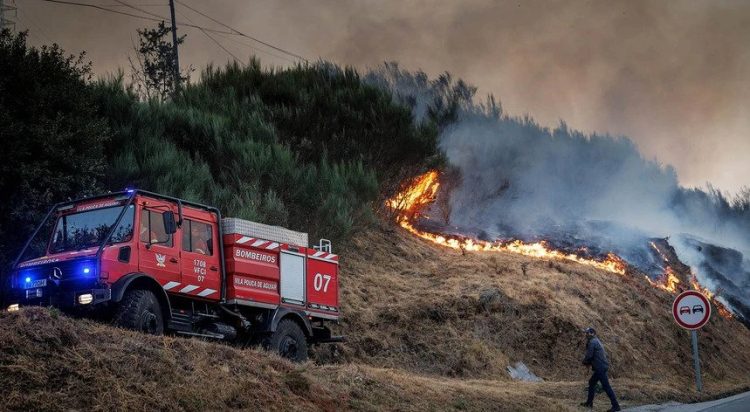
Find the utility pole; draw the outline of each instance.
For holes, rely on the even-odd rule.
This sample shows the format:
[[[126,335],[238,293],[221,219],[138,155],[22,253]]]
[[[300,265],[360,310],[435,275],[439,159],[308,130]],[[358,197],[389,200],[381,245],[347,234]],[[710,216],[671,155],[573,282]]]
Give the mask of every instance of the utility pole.
[[[11,31],[15,31],[15,21],[9,19],[9,12],[14,12],[14,18],[17,11],[16,6],[8,4],[7,0],[0,0],[0,31],[6,27],[10,27]]]
[[[171,28],[172,32],[174,57],[174,71],[175,91],[179,90],[180,84],[180,74],[178,54],[178,48],[176,26],[176,21],[174,4],[174,0],[169,0],[169,3],[171,15]]]

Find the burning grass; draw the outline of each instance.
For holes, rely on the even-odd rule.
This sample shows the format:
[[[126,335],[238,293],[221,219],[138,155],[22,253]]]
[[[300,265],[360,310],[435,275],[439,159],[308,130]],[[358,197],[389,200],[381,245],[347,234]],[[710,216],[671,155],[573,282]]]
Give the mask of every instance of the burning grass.
[[[647,282],[652,286],[665,291],[676,296],[676,295],[690,289],[697,291],[706,296],[711,303],[716,309],[719,315],[726,319],[734,319],[732,312],[721,302],[718,300],[718,296],[707,288],[703,287],[698,281],[696,276],[690,271],[688,267],[683,268],[684,273],[680,273],[670,266],[667,266],[662,276],[655,281],[651,280],[648,276],[644,276]],[[680,278],[686,278],[690,281],[683,282]]]
[[[340,349],[339,361],[405,370],[418,375],[487,382],[502,381],[512,384],[506,370],[507,366],[521,360],[548,383],[579,385],[581,393],[589,372],[579,364],[584,342],[580,329],[590,325],[597,328],[610,354],[615,388],[625,393],[625,403],[651,402],[671,399],[694,400],[689,334],[675,325],[671,314],[672,294],[654,287],[641,277],[613,276],[597,268],[562,260],[541,260],[514,253],[490,252],[464,253],[415,238],[404,232],[383,227],[379,230],[360,234],[343,254],[347,257],[342,266],[343,333],[351,340]],[[742,348],[750,346],[750,332],[738,322],[716,316],[699,332],[705,382],[711,382],[706,394],[746,387],[750,382],[750,355]],[[639,382],[639,390],[626,389],[632,382]],[[570,399],[576,399],[577,391],[570,391]]]
[[[423,209],[435,201],[440,186],[439,172],[432,170],[415,178],[400,192],[386,202],[387,206],[395,211],[397,223],[412,234],[440,245],[460,250],[471,251],[509,252],[537,258],[571,261],[622,275],[626,274],[627,264],[620,257],[612,253],[608,253],[603,259],[594,259],[583,257],[575,253],[569,253],[554,249],[545,241],[527,243],[517,240],[490,242],[471,238],[433,233],[418,229],[415,224]]]
[[[386,201],[386,205],[394,211],[396,222],[410,233],[439,245],[462,251],[480,252],[508,252],[541,259],[570,261],[621,275],[628,273],[629,267],[627,262],[612,252],[607,253],[604,258],[594,259],[577,254],[554,249],[545,241],[527,243],[517,239],[511,240],[490,242],[462,236],[433,233],[417,228],[416,223],[422,216],[422,212],[436,200],[441,185],[439,172],[434,169],[415,178],[392,198]],[[661,278],[654,281],[646,275],[645,278],[650,285],[673,294],[686,290],[688,284],[708,297],[717,308],[720,315],[728,319],[732,318],[731,312],[706,288],[701,286],[697,280],[688,267],[682,267],[680,273],[668,265]],[[665,250],[654,242],[650,242],[650,246],[655,250],[666,264],[671,261]],[[680,277],[691,279],[689,283]]]

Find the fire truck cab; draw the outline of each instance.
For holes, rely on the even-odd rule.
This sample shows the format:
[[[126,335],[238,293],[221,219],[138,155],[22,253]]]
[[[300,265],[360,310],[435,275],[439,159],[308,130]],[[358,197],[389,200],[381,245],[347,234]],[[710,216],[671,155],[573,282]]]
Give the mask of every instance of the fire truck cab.
[[[4,291],[8,311],[29,305],[49,305],[75,312],[84,312],[107,317],[116,325],[153,334],[167,332],[262,345],[298,362],[306,359],[309,344],[343,341],[342,337],[332,335],[327,323],[339,320],[338,283],[338,256],[332,253],[330,242],[324,239],[310,249],[306,233],[234,218],[223,218],[217,208],[140,190],[130,190],[54,205],[15,261]]]

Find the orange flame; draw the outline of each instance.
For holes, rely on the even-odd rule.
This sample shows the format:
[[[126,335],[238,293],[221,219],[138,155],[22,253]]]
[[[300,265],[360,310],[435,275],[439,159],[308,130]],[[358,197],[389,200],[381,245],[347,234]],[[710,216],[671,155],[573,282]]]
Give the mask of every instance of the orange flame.
[[[439,173],[434,170],[426,173],[414,179],[410,185],[406,189],[387,201],[387,205],[393,209],[402,212],[408,212],[413,213],[418,211],[423,207],[433,202],[440,185],[438,179]]]
[[[712,301],[717,310],[719,315],[727,319],[732,319],[733,317],[732,313],[725,305],[718,301],[717,296],[708,289],[702,286],[698,281],[695,275],[691,275],[690,282],[694,289],[705,295],[708,299]]]
[[[686,288],[681,282],[676,273],[672,268],[668,266],[663,274],[656,282],[651,280],[648,276],[645,276],[646,280],[653,286],[671,293],[674,294],[686,290]],[[723,304],[718,300],[716,294],[701,285],[694,274],[692,274],[689,280],[693,290],[698,291],[709,299],[713,304],[720,316],[727,319],[732,319],[733,317],[732,312]]]
[[[571,261],[624,275],[627,267],[626,262],[612,252],[603,260],[588,259],[572,253],[567,253],[550,248],[546,242],[527,243],[517,240],[508,243],[490,242],[467,238],[450,237],[438,234],[426,232],[415,228],[412,222],[423,208],[434,201],[440,185],[438,172],[433,170],[415,178],[403,191],[387,201],[386,205],[397,212],[396,220],[404,229],[417,236],[443,246],[468,251],[479,251],[510,252],[532,257]]]
[[[650,245],[660,256],[662,258],[664,262],[669,262],[669,258],[661,251],[653,241],[652,242],[651,240]]]
[[[533,243],[527,243],[517,240],[505,243],[497,242],[489,242],[475,239],[431,233],[417,229],[413,223],[424,208],[436,200],[437,193],[440,186],[438,171],[432,170],[413,179],[407,187],[392,198],[386,201],[386,205],[396,212],[396,220],[400,226],[412,234],[442,246],[468,251],[510,252],[531,257],[570,261],[623,275],[625,274],[628,266],[625,261],[613,253],[609,253],[605,259],[599,260],[585,258],[573,253],[568,253],[553,249],[544,241]],[[656,281],[652,281],[648,276],[644,277],[651,285],[673,294],[687,289],[671,266],[667,266],[665,273]],[[689,280],[692,287],[706,296],[711,300],[721,316],[728,319],[733,317],[730,311],[720,302],[716,298],[715,294],[700,285],[693,274]],[[651,245],[666,263],[670,260],[652,241]]]
[[[671,293],[676,293],[678,290],[678,288],[682,289],[680,285],[681,282],[672,268],[668,266],[662,276],[662,283],[657,283],[649,281],[655,286]]]

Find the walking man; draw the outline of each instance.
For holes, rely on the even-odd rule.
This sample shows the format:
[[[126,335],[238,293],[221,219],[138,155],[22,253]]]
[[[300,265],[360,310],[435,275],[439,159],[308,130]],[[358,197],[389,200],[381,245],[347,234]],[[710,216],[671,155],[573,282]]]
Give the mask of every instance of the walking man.
[[[601,342],[596,335],[596,331],[590,327],[584,330],[587,338],[587,344],[585,356],[583,360],[583,365],[591,366],[593,373],[589,381],[587,401],[580,405],[589,408],[593,407],[593,401],[597,382],[601,382],[603,388],[611,401],[612,407],[608,412],[621,411],[620,407],[614,392],[609,382],[607,374],[609,364],[606,352]]]

